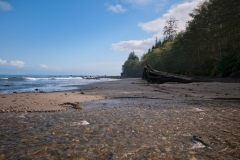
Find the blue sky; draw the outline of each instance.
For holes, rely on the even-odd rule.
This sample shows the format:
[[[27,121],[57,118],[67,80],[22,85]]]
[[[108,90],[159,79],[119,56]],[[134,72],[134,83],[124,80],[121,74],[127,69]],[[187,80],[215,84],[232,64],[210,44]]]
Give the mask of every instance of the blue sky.
[[[121,71],[121,67],[128,56],[130,52],[134,50],[139,57],[149,49],[154,44],[155,38],[163,39],[162,30],[167,19],[171,17],[179,20],[179,30],[184,30],[186,22],[191,18],[187,15],[203,0],[0,0],[0,74],[64,74],[87,75],[120,75]]]

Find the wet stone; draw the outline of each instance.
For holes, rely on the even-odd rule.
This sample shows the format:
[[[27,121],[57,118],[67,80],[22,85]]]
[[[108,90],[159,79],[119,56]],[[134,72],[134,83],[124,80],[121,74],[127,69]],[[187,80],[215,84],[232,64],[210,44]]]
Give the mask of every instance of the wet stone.
[[[182,101],[151,99],[141,99],[115,99],[84,103],[81,104],[82,110],[70,109],[63,112],[41,112],[1,113],[0,122],[0,127],[1,131],[0,136],[0,159],[240,159],[240,141],[239,136],[240,130],[239,126],[240,122],[240,103],[236,101]]]

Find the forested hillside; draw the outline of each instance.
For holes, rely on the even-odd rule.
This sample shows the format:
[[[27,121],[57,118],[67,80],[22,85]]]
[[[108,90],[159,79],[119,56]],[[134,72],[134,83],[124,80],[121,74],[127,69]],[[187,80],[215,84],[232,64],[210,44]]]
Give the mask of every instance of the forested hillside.
[[[143,68],[146,62],[156,69],[161,71],[178,74],[193,76],[207,76],[230,77],[240,77],[240,0],[208,0],[198,6],[193,12],[189,14],[193,19],[187,23],[186,31],[178,33],[173,37],[167,37],[163,42],[159,41],[145,54],[139,59],[134,52],[130,53],[129,57],[122,67],[122,76],[127,77],[140,77],[142,74]]]

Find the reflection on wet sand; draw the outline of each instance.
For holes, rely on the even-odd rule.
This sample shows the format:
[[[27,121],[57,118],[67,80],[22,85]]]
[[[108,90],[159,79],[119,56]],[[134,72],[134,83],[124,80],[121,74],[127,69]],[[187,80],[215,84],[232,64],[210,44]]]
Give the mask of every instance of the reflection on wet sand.
[[[2,113],[0,119],[0,147],[0,159],[77,159],[81,158],[86,159],[142,159],[146,158],[155,159],[240,159],[240,114],[239,101],[190,101],[135,98],[137,99],[128,98],[130,99],[120,99],[104,100],[96,102],[90,102],[82,104],[82,110],[69,110],[65,112],[49,113]]]

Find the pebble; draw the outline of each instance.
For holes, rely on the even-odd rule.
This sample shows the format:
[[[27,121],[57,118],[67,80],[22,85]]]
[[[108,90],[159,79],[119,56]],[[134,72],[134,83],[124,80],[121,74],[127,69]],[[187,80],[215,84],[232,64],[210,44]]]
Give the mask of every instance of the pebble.
[[[0,145],[1,146],[0,157],[3,153],[6,159],[37,159],[40,157],[43,159],[75,159],[80,156],[83,159],[184,159],[189,159],[196,160],[193,158],[203,159],[210,156],[219,159],[227,159],[233,155],[237,158],[240,158],[240,153],[235,143],[234,143],[238,137],[239,130],[237,126],[240,122],[240,112],[239,103],[235,102],[215,102],[211,101],[205,102],[201,102],[197,105],[191,102],[173,101],[169,100],[123,99],[118,100],[106,100],[81,104],[84,109],[78,112],[73,109],[66,108],[51,110],[33,110],[36,112],[26,113],[27,109],[22,109],[23,113],[13,113],[1,114],[0,119],[0,125],[1,131],[0,136],[1,140]],[[220,153],[228,144],[221,143],[219,139],[214,141],[215,152],[209,149],[204,148],[191,149],[195,143],[191,140],[192,135],[197,135],[205,137],[213,136],[228,140],[235,149],[224,150],[224,154]],[[202,121],[197,120],[202,116],[192,110],[199,107],[204,110],[208,107],[208,112]],[[224,113],[213,110],[219,106],[226,111]],[[219,132],[220,127],[226,128],[230,132]],[[58,112],[63,110],[65,112]]]

